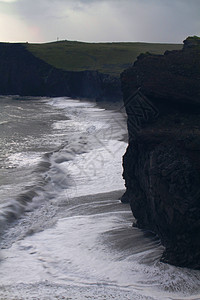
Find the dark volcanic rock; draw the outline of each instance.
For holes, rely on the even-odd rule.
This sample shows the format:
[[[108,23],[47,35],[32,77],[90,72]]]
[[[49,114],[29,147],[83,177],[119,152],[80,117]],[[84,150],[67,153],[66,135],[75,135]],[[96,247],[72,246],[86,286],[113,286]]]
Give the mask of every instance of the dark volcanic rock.
[[[179,266],[200,269],[200,39],[196,37],[186,39],[183,50],[168,52],[163,55],[151,55],[147,54],[141,55],[132,67],[122,73],[121,78],[125,106],[128,118],[129,145],[123,159],[124,175],[127,190],[123,197],[121,202],[129,202],[138,227],[156,232],[166,248],[161,260]]]
[[[23,44],[0,43],[0,94],[2,95],[15,94],[23,96],[58,96],[81,97],[114,101],[121,98],[120,79],[94,71],[70,72],[60,70],[53,67],[35,56],[28,51]]]

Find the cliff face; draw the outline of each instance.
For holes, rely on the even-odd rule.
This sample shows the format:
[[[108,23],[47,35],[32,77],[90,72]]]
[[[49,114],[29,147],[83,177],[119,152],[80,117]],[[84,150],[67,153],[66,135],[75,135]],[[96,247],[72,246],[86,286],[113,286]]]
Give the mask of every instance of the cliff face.
[[[183,50],[167,52],[163,55],[140,55],[133,66],[121,74],[122,89],[124,98],[124,102],[128,118],[129,145],[123,159],[123,165],[124,169],[123,176],[125,180],[127,189],[121,202],[129,202],[138,227],[155,232],[160,238],[162,243],[166,248],[161,260],[179,266],[200,269],[200,134],[200,39],[196,37],[185,40]]]
[[[32,96],[58,96],[81,97],[99,99],[119,100],[121,96],[120,85],[120,80],[111,76],[94,71],[70,72],[60,70],[53,67],[33,55],[21,44],[0,43],[0,95],[11,94],[17,94],[23,96],[27,95]]]

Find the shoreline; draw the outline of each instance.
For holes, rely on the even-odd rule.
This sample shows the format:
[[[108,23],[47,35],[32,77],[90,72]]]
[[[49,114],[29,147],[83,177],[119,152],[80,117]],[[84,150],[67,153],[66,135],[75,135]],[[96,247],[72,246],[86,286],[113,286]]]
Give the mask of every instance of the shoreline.
[[[118,193],[120,193],[120,191],[115,191],[116,187],[117,186],[113,187],[114,191],[106,193],[103,192],[99,194],[97,194],[86,196],[81,196],[77,198],[75,194],[72,195],[74,195],[76,199],[80,199],[81,201],[80,197],[87,198],[91,199],[97,197],[98,199],[102,197],[104,198],[107,196],[112,198],[116,196],[119,201],[121,197],[125,191],[125,188],[118,197]],[[101,108],[102,108],[108,111],[113,111],[115,112],[117,108],[121,107],[121,103],[109,103],[105,102],[101,103],[97,102],[92,102],[94,103],[94,107]],[[4,241],[6,240],[6,236],[8,231],[9,230],[13,231],[13,222],[8,222],[5,226],[5,228],[6,234],[2,233],[1,235],[1,239],[0,244],[8,248],[11,243],[12,243],[9,238],[9,241],[5,246]],[[55,219],[54,217],[50,220],[46,219],[46,223],[45,227],[51,226],[52,222],[53,223]],[[27,227],[27,231],[33,232],[34,231],[32,228],[31,223],[30,225],[28,221],[26,223]],[[126,135],[122,136],[119,140],[124,142],[127,143],[127,139]],[[58,118],[60,119],[58,120],[66,119],[66,116],[61,112],[58,113],[63,117]],[[27,213],[31,215],[30,220],[33,216],[34,219],[36,214],[35,212],[29,212]],[[16,238],[17,238],[17,233],[13,232],[13,236],[12,240]],[[91,102],[89,99],[84,99],[84,101]],[[19,222],[18,220],[14,221],[14,222],[18,224]],[[49,205],[45,203],[44,207]],[[30,205],[32,206],[33,205],[34,207],[34,202]],[[53,211],[52,210],[51,215],[53,215]],[[31,100],[33,99],[29,99],[28,102]],[[26,213],[26,207],[25,209],[25,213]],[[50,102],[52,98],[50,98]],[[123,116],[125,117],[125,113]],[[20,232],[20,236],[22,236],[21,234]],[[8,235],[10,236],[9,232]],[[81,101],[80,98],[79,101]],[[58,210],[58,208],[55,209]],[[122,120],[121,116],[120,117]],[[122,178],[121,174],[120,175]],[[112,186],[111,189],[112,191]]]
[[[95,102],[97,107],[101,109],[104,109],[108,111],[113,111],[119,113],[123,116],[124,121],[127,127],[127,115],[125,109],[124,103],[123,100],[120,101],[113,102],[109,101],[97,101]],[[127,128],[127,132],[120,141],[122,141],[128,144],[128,130]]]
[[[67,210],[73,210],[74,213],[77,206],[78,209],[79,204],[91,203],[95,202],[112,201],[117,201],[114,205],[119,204],[131,212],[130,208],[127,209],[128,205],[123,204],[120,199],[125,191],[126,190],[115,190],[108,192],[78,196],[70,197],[61,203],[60,202],[57,206],[55,202],[51,206],[49,202],[43,203],[40,207],[29,211],[22,215],[22,221],[20,217],[14,221],[15,225],[13,222],[7,224],[5,230],[1,235],[0,245],[0,249],[8,249],[17,241],[35,233],[46,230],[55,226],[57,222],[61,219],[71,216],[71,213],[68,213]],[[43,216],[43,226],[41,229],[38,225],[40,216]],[[79,215],[83,215],[84,213],[77,212]],[[40,210],[40,214],[38,214],[38,209]]]

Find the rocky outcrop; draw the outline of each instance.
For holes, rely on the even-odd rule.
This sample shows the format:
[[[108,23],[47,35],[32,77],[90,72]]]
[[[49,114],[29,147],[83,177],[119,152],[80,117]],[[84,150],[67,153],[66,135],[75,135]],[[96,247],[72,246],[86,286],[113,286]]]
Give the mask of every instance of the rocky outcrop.
[[[121,98],[120,79],[94,71],[70,72],[57,69],[38,58],[28,51],[23,44],[0,43],[0,94],[2,95],[15,94],[23,96],[65,96],[74,97],[91,98],[99,100],[109,100],[114,101]]]
[[[124,71],[121,75],[122,88],[128,121],[129,144],[123,159],[124,170],[123,175],[126,185],[126,192],[122,198],[122,202],[129,202],[138,227],[152,231],[159,236],[165,249],[161,260],[178,266],[200,269],[200,38],[194,37],[186,39],[182,50],[167,52],[163,55],[154,55],[146,54],[140,55],[132,67]]]

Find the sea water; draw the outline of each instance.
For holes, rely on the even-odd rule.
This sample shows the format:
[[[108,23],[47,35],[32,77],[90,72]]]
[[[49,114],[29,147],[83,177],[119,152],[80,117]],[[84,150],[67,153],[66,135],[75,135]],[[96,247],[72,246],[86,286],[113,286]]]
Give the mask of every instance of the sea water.
[[[123,109],[107,110],[97,107],[95,103],[65,98],[38,98],[10,96],[0,98],[0,143],[1,147],[0,166],[0,183],[1,187],[0,208],[1,236],[0,267],[0,299],[134,299],[200,299],[200,272],[172,266],[159,262],[163,249],[158,239],[147,232],[143,232],[132,226],[133,217],[128,205],[122,205],[119,199],[124,191],[124,182],[122,178],[122,158],[127,146],[125,138],[126,132],[126,122]]]

